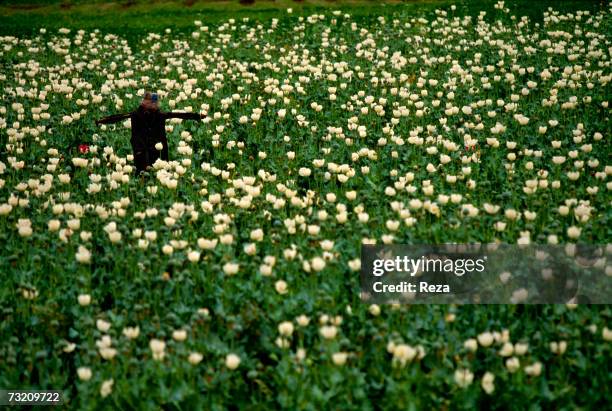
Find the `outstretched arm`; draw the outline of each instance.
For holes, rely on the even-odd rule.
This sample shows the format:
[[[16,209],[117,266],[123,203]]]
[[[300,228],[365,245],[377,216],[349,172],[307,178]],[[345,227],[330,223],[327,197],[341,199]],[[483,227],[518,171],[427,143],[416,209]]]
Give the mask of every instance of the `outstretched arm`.
[[[101,124],[107,124],[116,123],[126,119],[130,118],[131,114],[132,113],[126,113],[124,114],[119,114],[108,116],[98,120],[96,120],[96,125]]]
[[[204,117],[202,115],[198,113],[176,112],[166,112],[162,114],[164,118],[164,119],[175,118],[186,119],[199,120]]]

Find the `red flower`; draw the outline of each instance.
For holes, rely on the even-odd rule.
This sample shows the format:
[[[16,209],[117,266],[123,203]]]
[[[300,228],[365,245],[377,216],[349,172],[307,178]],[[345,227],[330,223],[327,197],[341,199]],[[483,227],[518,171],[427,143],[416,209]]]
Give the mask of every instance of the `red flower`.
[[[80,144],[79,147],[79,151],[81,154],[85,154],[89,152],[89,146],[86,144]]]

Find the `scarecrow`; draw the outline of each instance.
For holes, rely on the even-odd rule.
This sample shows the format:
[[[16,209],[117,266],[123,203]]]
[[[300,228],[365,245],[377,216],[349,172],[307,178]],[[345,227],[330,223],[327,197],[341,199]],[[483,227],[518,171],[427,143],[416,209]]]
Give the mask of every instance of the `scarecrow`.
[[[159,157],[165,161],[169,161],[169,154],[165,128],[165,120],[172,118],[199,120],[205,116],[198,113],[164,112],[159,110],[159,102],[157,93],[146,92],[140,106],[134,111],[129,113],[112,115],[95,121],[96,125],[116,123],[127,119],[131,119],[131,141],[136,169],[136,172],[139,174],[151,167]]]

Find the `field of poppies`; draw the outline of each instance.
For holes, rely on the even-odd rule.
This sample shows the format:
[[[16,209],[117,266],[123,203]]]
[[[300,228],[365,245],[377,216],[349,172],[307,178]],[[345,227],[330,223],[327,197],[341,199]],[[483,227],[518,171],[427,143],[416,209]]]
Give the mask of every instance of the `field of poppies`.
[[[360,409],[603,409],[609,407],[612,312],[608,305],[367,305],[360,300],[359,283],[361,244],[507,243],[512,244],[608,244],[611,237],[611,150],[612,10],[609,4],[561,12],[551,7],[535,19],[500,1],[478,10],[472,2],[417,8],[374,8],[366,15],[330,8],[314,13],[288,9],[269,19],[241,15],[209,23],[204,15],[192,17],[187,30],[142,31],[138,36],[98,29],[36,27],[32,34],[0,35],[0,315],[0,389],[60,389],[68,409]],[[158,91],[163,110],[203,113],[202,121],[167,121],[171,161],[158,161],[148,175],[135,175],[130,143],[130,121],[96,127],[96,118],[135,110],[146,90]]]

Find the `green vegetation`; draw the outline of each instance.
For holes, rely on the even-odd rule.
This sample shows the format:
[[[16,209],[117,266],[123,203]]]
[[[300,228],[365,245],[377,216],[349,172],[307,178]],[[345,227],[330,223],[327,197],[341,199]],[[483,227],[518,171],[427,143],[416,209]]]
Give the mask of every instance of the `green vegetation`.
[[[608,306],[365,305],[359,298],[360,246],[364,243],[609,243],[612,232],[610,200],[611,15],[609,7],[598,2],[458,2],[435,1],[380,4],[373,2],[295,2],[280,1],[244,6],[234,2],[161,3],[55,3],[35,7],[5,1],[0,7],[0,226],[0,388],[62,389],[69,410],[327,409],[605,409],[609,404],[612,309]],[[133,175],[129,122],[96,128],[94,119],[136,108],[146,88],[159,91],[163,109],[202,112],[203,122],[168,122],[171,162],[158,162],[146,177]]]
[[[158,32],[166,28],[177,30],[188,30],[195,18],[205,22],[214,23],[231,18],[239,19],[245,17],[260,19],[277,18],[283,16],[286,8],[293,8],[296,13],[304,14],[328,11],[332,9],[347,11],[356,17],[377,14],[386,14],[401,10],[405,12],[421,12],[455,4],[465,13],[473,14],[481,10],[493,11],[494,0],[479,1],[421,0],[390,1],[382,0],[344,0],[340,1],[320,0],[295,1],[291,0],[256,0],[252,5],[244,5],[236,0],[206,0],[188,1],[156,0],[128,0],[112,2],[101,0],[72,1],[68,0],[8,0],[0,3],[0,34],[7,35],[30,34],[40,27],[58,28],[63,27],[91,30],[96,28],[109,32],[120,34],[129,38],[145,32]],[[550,1],[515,0],[508,3],[513,9],[535,21],[540,20],[543,12],[549,7],[554,6],[559,12],[570,12],[574,10],[588,10],[593,11],[606,8],[606,2],[599,0],[586,1],[582,0]]]

